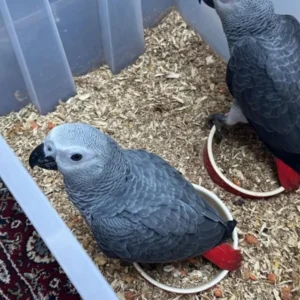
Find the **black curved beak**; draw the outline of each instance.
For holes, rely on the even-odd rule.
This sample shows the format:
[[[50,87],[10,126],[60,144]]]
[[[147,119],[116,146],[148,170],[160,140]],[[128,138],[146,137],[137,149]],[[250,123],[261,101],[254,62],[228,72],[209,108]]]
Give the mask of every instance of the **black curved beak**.
[[[215,8],[214,3],[214,1],[212,0],[203,0],[203,2],[207,4],[209,7],[214,8]],[[201,5],[202,0],[198,0]]]
[[[53,157],[51,156],[45,156],[44,148],[44,144],[42,143],[33,150],[30,155],[29,160],[29,164],[32,169],[36,166],[37,166],[44,169],[51,170],[58,170],[57,165]]]

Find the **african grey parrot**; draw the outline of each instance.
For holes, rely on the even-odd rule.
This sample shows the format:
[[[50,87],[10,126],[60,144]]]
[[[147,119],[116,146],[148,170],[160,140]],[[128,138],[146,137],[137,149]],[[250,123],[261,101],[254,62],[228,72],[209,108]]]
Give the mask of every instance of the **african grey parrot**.
[[[229,270],[234,270],[239,267],[242,259],[240,251],[232,248],[230,244],[223,242],[231,237],[236,224],[235,220],[225,222],[220,216],[198,193],[194,188],[178,171],[157,155],[141,150],[126,150],[120,147],[112,138],[90,125],[79,123],[67,123],[53,128],[47,136],[42,144],[33,150],[29,159],[29,163],[32,168],[36,165],[44,169],[57,170],[63,175],[65,187],[69,197],[85,218],[91,228],[98,245],[105,255],[112,258],[118,258],[126,262],[155,263],[163,263],[186,259],[202,255],[221,268]]]
[[[233,125],[239,122],[248,123],[255,131],[260,139],[276,158],[278,173],[281,184],[287,190],[298,189],[300,182],[300,24],[295,17],[288,15],[279,15],[275,13],[272,0],[203,0],[206,4],[215,9],[221,20],[227,39],[231,55],[227,68],[226,80],[229,89],[234,99],[230,111],[227,115],[217,114],[211,115],[210,119],[215,123],[219,140],[221,136],[221,124]]]

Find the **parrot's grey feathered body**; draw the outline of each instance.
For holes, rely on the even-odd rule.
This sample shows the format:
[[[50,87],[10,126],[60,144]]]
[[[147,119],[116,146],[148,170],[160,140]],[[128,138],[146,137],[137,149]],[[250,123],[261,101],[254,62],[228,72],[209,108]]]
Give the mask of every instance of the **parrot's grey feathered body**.
[[[66,190],[71,200],[83,214],[91,228],[98,244],[102,251],[108,256],[130,262],[155,263],[186,259],[200,255],[231,237],[236,221],[224,222],[215,209],[205,201],[188,181],[174,168],[158,156],[143,150],[124,150],[113,139],[87,124],[62,124],[54,128],[47,137],[44,142],[33,151],[30,157],[30,164],[50,169],[57,169],[63,174]]]
[[[124,185],[114,193],[103,193],[103,198],[107,200],[98,204],[91,216],[91,222],[94,234],[103,252],[110,256],[121,258],[129,261],[158,262],[165,262],[183,259],[199,255],[208,250],[231,236],[232,228],[227,226],[214,209],[205,202],[194,189],[192,185],[182,177],[180,173],[159,157],[143,150],[123,150],[124,162],[127,166],[124,176]]]
[[[295,17],[287,15],[279,15],[275,13],[272,0],[204,0],[209,6],[214,6],[222,22],[223,28],[227,38],[231,56],[228,63],[226,77],[227,85],[234,99],[233,105],[227,117],[217,114],[212,117],[217,125],[220,121],[231,125],[238,122],[249,122],[260,139],[277,158],[279,175],[283,185],[288,189],[293,186],[293,181],[298,186],[300,167],[300,149],[299,145],[300,137],[300,25]]]

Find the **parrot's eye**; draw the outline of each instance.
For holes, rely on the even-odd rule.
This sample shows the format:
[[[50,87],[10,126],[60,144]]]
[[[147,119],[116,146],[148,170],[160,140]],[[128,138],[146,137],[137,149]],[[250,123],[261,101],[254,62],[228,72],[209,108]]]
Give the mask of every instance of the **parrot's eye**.
[[[47,149],[50,153],[52,150],[53,149],[49,146],[48,145]]]
[[[72,160],[75,161],[80,161],[82,159],[82,155],[80,154],[73,154],[71,157]]]

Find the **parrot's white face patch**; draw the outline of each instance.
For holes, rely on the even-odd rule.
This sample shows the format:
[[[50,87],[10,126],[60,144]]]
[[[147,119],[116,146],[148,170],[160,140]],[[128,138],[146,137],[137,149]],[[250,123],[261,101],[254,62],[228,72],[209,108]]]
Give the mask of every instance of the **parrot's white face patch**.
[[[92,165],[94,164],[94,160],[96,159],[96,154],[91,150],[81,147],[76,146],[72,147],[65,148],[58,144],[55,148],[55,160],[57,164],[59,170],[64,174],[64,173],[68,173],[79,169],[83,169],[88,168]]]
[[[59,170],[64,173],[67,171],[70,172],[73,170],[78,169],[82,169],[80,170],[87,168],[92,164],[95,157],[95,155],[93,152],[86,149],[82,149],[71,148],[67,149],[58,149],[57,152],[56,160],[58,167]]]
[[[111,155],[111,151],[110,147],[112,144],[108,139],[106,135],[97,129],[87,124],[75,123],[66,123],[55,127],[50,131],[44,142],[44,149],[45,155],[53,157],[57,165],[58,169],[62,175],[78,176],[79,173],[83,174],[84,173],[88,174],[92,170],[98,174],[98,175],[102,173],[105,164]]]
[[[67,143],[64,143],[59,132],[53,129],[46,138],[44,142],[44,148],[45,156],[50,156],[54,158],[58,167],[58,169],[63,175],[71,172],[78,171],[78,169],[82,169],[87,168],[91,165],[95,163],[94,161],[98,155],[94,151],[83,146],[76,146],[78,145],[71,146]]]
[[[221,3],[226,4],[231,4],[237,1],[235,0],[219,0]]]
[[[54,157],[55,153],[55,147],[54,143],[50,140],[45,140],[44,145],[44,151],[46,156],[50,156]]]
[[[239,0],[214,0],[214,2],[215,6],[223,9],[230,8],[230,6],[233,6],[239,2]]]

